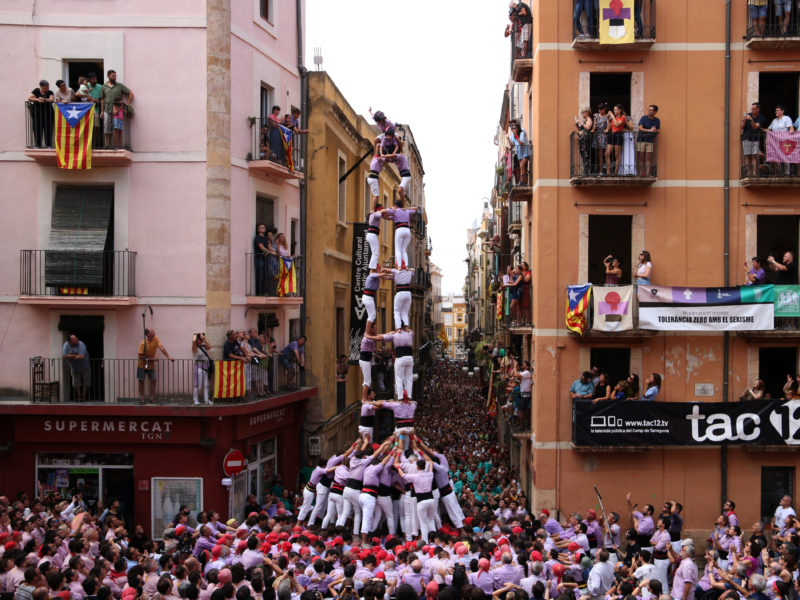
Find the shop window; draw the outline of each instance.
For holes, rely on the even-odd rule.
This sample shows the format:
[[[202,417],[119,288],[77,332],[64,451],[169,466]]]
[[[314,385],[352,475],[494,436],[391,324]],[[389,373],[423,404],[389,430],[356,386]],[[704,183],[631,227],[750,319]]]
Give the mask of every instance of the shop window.
[[[251,494],[255,495],[259,503],[263,503],[267,495],[270,495],[278,473],[277,464],[277,439],[273,437],[261,441],[249,444],[247,451],[247,495]],[[246,494],[241,505],[235,505],[234,510],[243,509],[246,498]],[[236,482],[234,482],[234,491],[236,494]],[[239,500],[241,495],[237,495],[235,501]]]
[[[790,496],[794,496],[794,491],[795,467],[770,466],[761,468],[761,520],[767,523],[771,521],[782,497],[786,495]]]
[[[597,366],[601,373],[607,373],[610,379],[609,383],[612,387],[619,381],[626,378],[630,373],[630,348],[592,348],[590,354],[591,367]],[[640,373],[640,385],[641,387],[645,378]]]
[[[620,283],[626,285],[631,283],[631,268],[632,260],[631,253],[632,227],[633,217],[629,215],[589,215],[589,234],[588,253],[589,281],[596,285],[604,285],[606,276],[604,260],[609,254],[619,259],[622,272]]]

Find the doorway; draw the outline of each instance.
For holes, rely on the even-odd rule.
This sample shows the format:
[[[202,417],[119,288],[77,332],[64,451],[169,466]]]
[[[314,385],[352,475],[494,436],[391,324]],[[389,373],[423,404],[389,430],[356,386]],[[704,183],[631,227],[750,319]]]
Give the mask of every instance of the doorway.
[[[264,224],[268,230],[273,229],[274,227],[274,202],[272,199],[261,196],[256,196],[256,225]]]
[[[89,356],[91,373],[90,386],[85,396],[88,402],[104,402],[104,347],[103,343],[104,329],[104,317],[96,315],[61,315],[57,329],[62,332],[63,343],[67,341],[69,335],[74,334],[85,344]],[[75,391],[71,383],[69,367],[64,365],[61,379],[63,386],[65,397],[69,402],[77,401]]]
[[[627,115],[631,115],[631,73],[590,73],[590,106],[594,114],[600,102],[605,102],[608,104],[609,112],[613,112],[613,106],[616,104],[621,104]]]
[[[590,359],[591,367],[598,367],[601,373],[607,373],[610,377],[608,384],[613,387],[620,380],[626,379],[630,372],[630,348],[592,348],[590,352]],[[643,380],[640,373],[640,381]]]
[[[106,508],[108,505],[108,498],[110,497],[120,501],[120,506],[118,512],[128,528],[132,527],[134,523],[134,515],[133,511],[134,501],[134,493],[133,472],[133,468],[103,468],[103,496]]]
[[[797,363],[798,353],[797,347],[761,347],[759,351],[759,378],[765,382],[765,392],[770,394],[772,398],[779,398],[783,397],[782,389],[787,379],[787,375],[795,377],[798,367]]]
[[[604,260],[609,254],[619,259],[622,272],[619,284],[626,285],[631,284],[631,272],[632,215],[589,215],[589,223],[588,266],[589,282],[596,285],[603,285],[605,281],[605,265]]]
[[[800,232],[800,216],[784,215],[757,215],[757,254],[762,260],[762,266],[765,270],[767,283],[776,283],[777,275],[774,271],[767,269],[767,258],[772,255],[776,261],[781,262],[785,251],[792,251],[794,256],[798,257],[798,236]],[[745,260],[749,263],[752,257],[746,256]]]
[[[759,77],[759,100],[761,107],[761,112],[765,117],[768,126],[775,116],[775,108],[779,103],[785,107],[785,114],[793,119],[797,119],[800,90],[797,88],[800,84],[800,72],[760,72]]]
[[[66,69],[67,73],[66,79],[68,87],[72,88],[76,93],[79,89],[78,78],[82,76],[86,76],[92,72],[97,75],[98,85],[102,85],[105,81],[105,74],[102,60],[73,60],[67,61]]]

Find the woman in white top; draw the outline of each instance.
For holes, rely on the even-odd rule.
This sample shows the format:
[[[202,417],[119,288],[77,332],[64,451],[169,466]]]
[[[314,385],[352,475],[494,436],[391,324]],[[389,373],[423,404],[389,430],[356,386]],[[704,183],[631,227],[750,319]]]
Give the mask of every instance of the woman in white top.
[[[661,384],[661,376],[657,373],[653,373],[646,379],[646,390],[642,397],[642,400],[647,401],[652,401],[656,400],[658,393],[659,395]]]
[[[649,251],[643,250],[639,256],[639,262],[636,268],[636,284],[642,284],[649,285],[651,282],[652,265]]]
[[[207,339],[205,333],[196,333],[192,339],[192,355],[194,360],[193,373],[193,403],[197,406],[199,402],[198,396],[201,389],[203,390],[204,404],[211,404],[209,397],[209,374],[210,358],[207,352],[212,348]]]

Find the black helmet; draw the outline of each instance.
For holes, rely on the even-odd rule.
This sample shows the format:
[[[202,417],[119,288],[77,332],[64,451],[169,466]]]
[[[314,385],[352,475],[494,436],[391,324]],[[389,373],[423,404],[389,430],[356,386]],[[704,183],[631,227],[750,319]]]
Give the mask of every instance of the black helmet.
[[[375,121],[376,122],[380,122],[386,119],[385,115],[382,111],[378,111],[374,113],[373,117]]]

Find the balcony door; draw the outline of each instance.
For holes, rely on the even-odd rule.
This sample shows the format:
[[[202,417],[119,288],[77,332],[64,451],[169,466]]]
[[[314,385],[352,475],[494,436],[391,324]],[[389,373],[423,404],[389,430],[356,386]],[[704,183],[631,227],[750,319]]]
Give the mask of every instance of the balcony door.
[[[609,113],[613,113],[613,108],[615,104],[621,104],[628,115],[631,116],[631,73],[608,73],[592,72],[590,75],[590,104],[593,114],[597,112],[598,105],[602,102],[607,102]]]
[[[67,341],[69,335],[74,334],[85,344],[90,358],[91,375],[89,388],[86,393],[87,402],[104,402],[104,350],[103,336],[104,332],[104,317],[100,315],[66,315],[61,316],[57,327],[62,335],[62,343]],[[69,366],[65,364],[61,376],[61,380],[64,384],[63,397],[70,402],[77,401],[76,394],[71,381]]]
[[[632,229],[633,217],[629,215],[590,215],[589,219],[588,268],[590,282],[596,285],[604,285],[606,273],[603,261],[609,254],[619,259],[622,272],[620,284],[627,285],[631,283],[631,270],[633,262],[632,252]]]
[[[777,262],[781,262],[784,254],[788,251],[792,251],[796,262],[798,255],[798,237],[800,233],[800,217],[791,215],[757,215],[757,254],[761,259],[766,272],[766,283],[773,283],[777,281],[776,273],[766,268],[768,256],[773,256]],[[752,257],[746,255],[745,259],[749,264]]]
[[[759,72],[759,101],[761,105],[761,112],[765,117],[768,126],[775,117],[775,109],[778,104],[785,106],[785,115],[789,116],[793,121],[797,119],[800,100],[800,72]]]
[[[765,391],[775,398],[783,398],[783,393],[782,389],[787,379],[787,375],[793,376],[797,373],[798,363],[798,349],[794,346],[789,347],[759,347],[759,378],[765,381]]]

